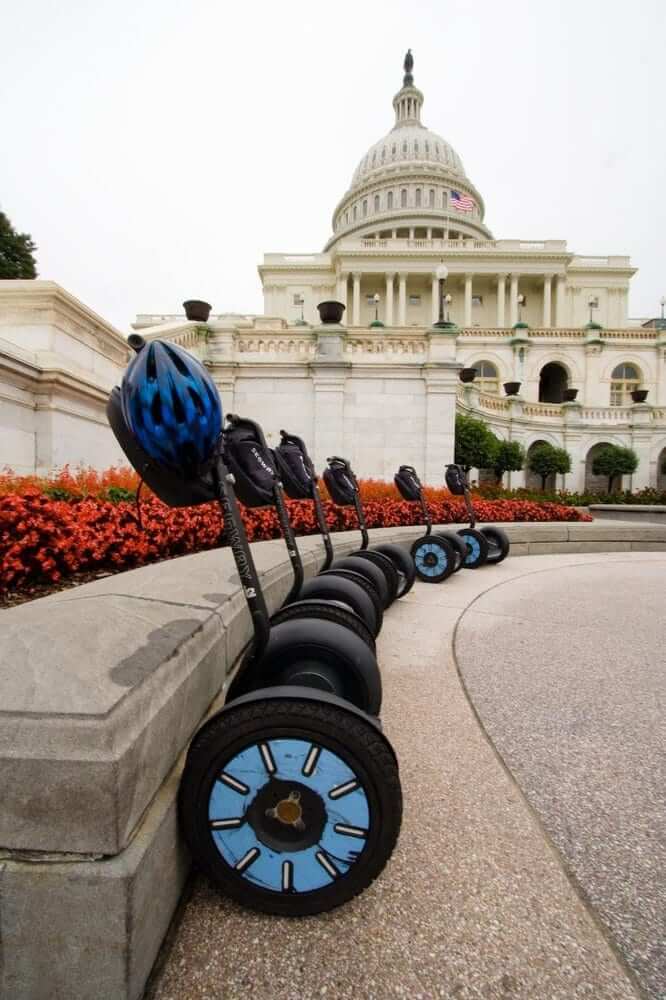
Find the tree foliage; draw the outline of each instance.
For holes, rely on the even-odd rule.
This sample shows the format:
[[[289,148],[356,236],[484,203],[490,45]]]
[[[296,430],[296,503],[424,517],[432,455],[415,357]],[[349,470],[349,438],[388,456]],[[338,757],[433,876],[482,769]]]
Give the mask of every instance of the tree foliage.
[[[0,279],[33,279],[37,277],[36,263],[34,257],[36,247],[29,234],[16,232],[7,216],[0,211]]]
[[[525,460],[525,450],[519,442],[502,440],[498,442],[492,467],[496,478],[496,483],[501,483],[504,473],[508,471],[518,471],[523,468]]]
[[[499,445],[499,441],[483,421],[459,413],[455,420],[455,462],[463,467],[467,473],[471,468],[484,469],[493,468],[496,451]]]
[[[571,471],[571,457],[565,449],[556,447],[545,442],[536,446],[530,451],[528,461],[528,468],[541,478],[543,491],[548,477],[554,474],[565,474]]]
[[[611,494],[613,481],[616,476],[632,474],[638,466],[638,456],[632,449],[615,445],[609,444],[599,450],[593,460],[592,470],[594,475],[605,475],[608,479],[608,493]]]

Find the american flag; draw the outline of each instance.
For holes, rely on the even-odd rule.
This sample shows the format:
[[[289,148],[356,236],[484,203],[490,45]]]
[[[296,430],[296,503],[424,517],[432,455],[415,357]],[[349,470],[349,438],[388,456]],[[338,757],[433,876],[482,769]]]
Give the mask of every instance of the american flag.
[[[472,212],[475,208],[475,203],[472,198],[457,191],[452,190],[450,200],[452,208],[460,212]]]

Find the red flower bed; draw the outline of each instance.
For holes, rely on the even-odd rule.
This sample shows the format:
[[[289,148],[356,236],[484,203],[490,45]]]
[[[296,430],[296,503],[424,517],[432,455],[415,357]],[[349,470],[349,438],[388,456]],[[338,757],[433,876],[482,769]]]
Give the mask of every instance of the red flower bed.
[[[43,492],[42,482],[33,480],[19,492],[0,491],[0,594],[19,590],[33,583],[56,582],[75,573],[98,570],[118,571],[183,554],[213,548],[224,544],[220,513],[214,503],[196,508],[171,509],[149,494],[141,505],[143,531],[138,524],[134,502],[113,502],[72,489],[69,499],[53,499],[60,487],[52,487],[50,496]],[[523,500],[484,500],[475,498],[478,521],[569,521],[592,520],[569,507]],[[365,506],[369,528],[420,524],[420,507],[395,498],[367,499]],[[271,508],[244,510],[243,517],[250,542],[279,536],[277,519]],[[464,503],[442,490],[433,491],[431,510],[435,523],[466,522]],[[297,534],[311,534],[317,532],[312,503],[289,501],[290,515]],[[353,529],[357,522],[352,508],[339,508],[327,500],[325,506],[328,523],[333,531]],[[121,478],[109,486],[118,486],[123,492],[131,490],[133,479]],[[99,492],[108,491],[109,483],[94,483]]]

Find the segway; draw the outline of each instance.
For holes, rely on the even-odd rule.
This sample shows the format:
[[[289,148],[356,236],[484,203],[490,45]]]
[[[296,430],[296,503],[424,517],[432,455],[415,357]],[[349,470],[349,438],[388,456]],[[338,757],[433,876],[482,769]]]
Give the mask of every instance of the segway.
[[[402,803],[397,760],[376,719],[341,696],[354,670],[351,660],[372,654],[363,640],[336,622],[313,619],[290,621],[272,627],[241,519],[223,449],[221,406],[214,382],[199,361],[175,345],[131,335],[128,343],[138,353],[127,368],[121,388],[113,389],[106,408],[110,426],[132,465],[161,501],[176,507],[218,501],[253,626],[253,638],[239,669],[255,669],[261,676],[265,686],[229,703],[198,731],[189,749],[179,791],[179,819],[193,858],[221,890],[245,906],[271,913],[298,916],[326,911],[356,896],[378,876],[393,851],[400,828]]]
[[[350,555],[333,563],[333,568],[346,567],[369,575],[371,580],[377,580],[385,609],[399,596],[403,596],[414,584],[406,554],[397,546],[398,551],[395,555],[388,554],[378,548],[369,548],[369,537],[358,482],[347,460],[338,456],[333,456],[327,459],[327,466],[323,474],[324,482],[333,501],[340,506],[353,506],[362,538],[361,548]],[[396,566],[401,565],[400,576]]]
[[[464,560],[465,568],[475,569],[486,563],[497,564],[507,557],[510,547],[510,542],[505,532],[496,526],[486,526],[476,530],[476,516],[471,499],[467,477],[463,468],[456,464],[448,464],[446,468],[445,478],[447,487],[453,495],[463,496],[470,523],[468,528],[461,529],[458,533],[467,544],[467,554]]]
[[[376,585],[366,576],[351,569],[337,566],[334,570],[330,569],[334,556],[333,547],[318,487],[317,475],[302,438],[282,430],[280,443],[273,453],[283,487],[291,500],[311,500],[314,505],[315,515],[324,546],[325,554],[324,563],[317,577],[306,582],[301,590],[301,597],[322,596],[332,600],[345,599],[340,592],[339,580],[349,581],[364,590],[366,603],[372,603],[373,625],[367,612],[361,614],[375,637],[379,633],[383,622],[383,605]]]
[[[310,585],[304,584],[304,568],[285,501],[284,489],[278,472],[274,452],[268,447],[261,426],[252,420],[229,414],[224,432],[224,450],[225,460],[234,478],[234,494],[248,507],[274,506],[293,572],[293,584],[282,607],[271,616],[271,625],[306,617],[318,618],[341,623],[361,638],[375,652],[374,630],[378,623],[374,604],[364,589],[352,580],[330,578],[323,583],[315,578]]]
[[[412,543],[411,552],[416,574],[420,580],[430,583],[440,583],[447,579],[460,568],[467,550],[464,542],[453,532],[433,532],[431,515],[423,494],[423,487],[413,466],[401,465],[394,477],[394,482],[403,499],[409,502],[419,502],[426,528],[425,534]]]

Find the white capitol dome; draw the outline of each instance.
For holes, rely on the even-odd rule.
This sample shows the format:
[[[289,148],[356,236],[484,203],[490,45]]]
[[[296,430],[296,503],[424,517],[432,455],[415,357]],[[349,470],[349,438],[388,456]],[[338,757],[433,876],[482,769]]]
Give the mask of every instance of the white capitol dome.
[[[460,236],[485,239],[493,237],[483,223],[485,208],[482,197],[468,178],[460,156],[444,138],[424,126],[420,120],[424,94],[414,86],[412,72],[413,60],[410,50],[405,59],[403,86],[393,99],[395,122],[392,130],[370,147],[357,166],[349,188],[335,210],[333,218],[334,235],[326,245],[327,251],[343,236],[393,235],[396,229],[405,228],[411,231],[416,227],[449,227],[449,222],[457,223]]]

